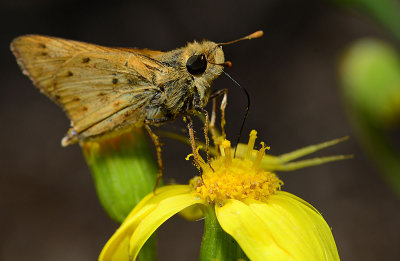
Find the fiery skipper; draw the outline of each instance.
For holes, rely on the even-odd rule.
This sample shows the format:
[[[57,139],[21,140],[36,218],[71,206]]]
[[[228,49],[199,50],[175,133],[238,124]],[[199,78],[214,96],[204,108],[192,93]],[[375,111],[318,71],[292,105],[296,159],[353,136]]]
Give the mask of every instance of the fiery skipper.
[[[71,121],[71,127],[60,143],[65,146],[82,141],[90,140],[112,135],[116,135],[136,127],[145,125],[157,147],[158,139],[151,131],[149,125],[159,125],[175,119],[180,115],[187,116],[199,112],[206,113],[204,109],[209,99],[216,96],[220,93],[211,94],[211,84],[222,72],[224,66],[229,66],[230,62],[225,62],[222,45],[233,43],[245,39],[256,38],[262,36],[262,30],[250,35],[228,43],[215,43],[210,41],[192,42],[183,47],[167,52],[133,48],[110,48],[92,44],[46,36],[34,35],[26,35],[15,38],[11,44],[11,50],[15,56],[24,74],[28,76],[40,90],[63,109]],[[193,131],[189,122],[192,144],[194,144]],[[156,150],[160,154],[160,148]]]

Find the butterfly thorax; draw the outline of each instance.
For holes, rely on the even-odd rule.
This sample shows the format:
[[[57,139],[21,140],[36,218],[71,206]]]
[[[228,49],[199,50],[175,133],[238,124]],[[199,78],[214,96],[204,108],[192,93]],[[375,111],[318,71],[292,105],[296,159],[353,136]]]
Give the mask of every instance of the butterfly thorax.
[[[205,107],[208,101],[211,91],[211,85],[214,79],[218,77],[222,72],[222,67],[213,63],[220,63],[224,62],[224,57],[222,49],[214,43],[209,41],[190,43],[185,47],[152,57],[164,65],[163,70],[159,72],[155,71],[155,85],[159,88],[159,93],[155,95],[154,99],[149,107],[147,119],[158,119],[173,120],[180,115],[185,114],[193,114],[201,108]],[[207,60],[207,67],[203,73],[196,75],[189,73],[187,67],[187,61],[191,56],[204,54]]]

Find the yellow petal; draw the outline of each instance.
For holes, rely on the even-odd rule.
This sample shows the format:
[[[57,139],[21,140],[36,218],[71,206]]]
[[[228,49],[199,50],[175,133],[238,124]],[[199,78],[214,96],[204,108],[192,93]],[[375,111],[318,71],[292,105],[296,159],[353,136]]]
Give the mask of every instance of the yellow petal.
[[[287,260],[291,258],[286,251],[277,245],[264,222],[243,202],[231,199],[224,201],[223,206],[216,206],[216,216],[222,228],[235,239],[246,254],[252,261],[279,260]]]
[[[179,212],[179,215],[189,221],[196,221],[201,219],[204,218],[204,214],[201,205],[196,204],[188,207]]]
[[[330,228],[319,212],[313,207],[308,203],[292,194],[285,192],[281,191],[275,196],[280,199],[280,204],[288,209],[290,209],[293,216],[297,215],[296,221],[302,221],[303,227],[303,234],[307,235],[309,240],[306,242],[311,242],[313,237],[316,244],[311,244],[311,246],[318,255],[317,256],[318,260],[340,260],[335,242]],[[303,212],[299,211],[301,207]]]
[[[167,185],[169,186],[164,186],[157,189],[155,193],[151,193],[149,194],[140,201],[135,208],[131,211],[127,217],[124,222],[133,216],[138,215],[138,211],[139,213],[145,205],[152,205],[157,204],[162,200],[169,197],[190,192],[192,189],[190,186],[186,185]]]
[[[201,199],[195,196],[191,193],[183,194],[167,198],[162,201],[144,217],[134,230],[130,240],[129,255],[131,259],[129,260],[135,260],[137,255],[144,244],[147,240],[159,226],[172,216],[189,206],[200,203],[206,203]]]
[[[165,186],[158,189],[155,194],[151,193],[144,198],[131,212],[125,220],[120,227],[114,234],[106,244],[101,253],[99,257],[99,261],[109,261],[113,260],[117,261],[125,259],[128,260],[129,239],[134,230],[137,226],[140,221],[154,209],[155,209],[160,202],[167,198],[174,196],[179,195],[190,192],[191,188],[186,185],[173,185],[169,186]]]
[[[320,214],[309,204],[297,197],[289,193],[280,191],[276,194],[268,198],[266,203],[255,201],[248,201],[246,202],[256,215],[261,218],[279,247],[283,249],[296,260],[339,260],[339,258],[335,243],[329,227]]]
[[[228,201],[221,207],[216,207],[216,214],[222,228],[235,239],[247,255],[252,260],[339,260],[338,254],[334,240],[329,227],[317,210],[306,202],[289,193],[280,191],[275,195],[270,196],[266,202],[251,200],[246,200],[245,203],[233,200]]]

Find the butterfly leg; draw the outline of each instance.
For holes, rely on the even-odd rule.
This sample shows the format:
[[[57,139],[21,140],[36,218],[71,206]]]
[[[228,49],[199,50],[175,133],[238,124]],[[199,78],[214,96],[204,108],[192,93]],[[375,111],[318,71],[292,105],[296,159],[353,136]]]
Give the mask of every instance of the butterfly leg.
[[[196,167],[200,170],[200,166],[199,162],[198,153],[196,147],[194,132],[193,126],[193,122],[190,116],[188,115],[185,116],[185,117],[189,134],[189,138],[191,146],[194,159],[194,163]]]
[[[206,147],[207,162],[211,169],[214,171],[214,170],[211,165],[210,161],[209,144],[209,136],[208,136],[210,120],[209,119],[209,115],[208,111],[203,108],[198,106],[196,109],[197,111],[204,114],[206,119],[205,122],[204,131]]]
[[[148,124],[146,124],[144,125],[150,137],[156,148],[157,159],[158,167],[159,171],[158,172],[157,178],[153,192],[156,190],[162,177],[163,164],[162,161],[162,154],[161,143],[158,136],[153,132]]]

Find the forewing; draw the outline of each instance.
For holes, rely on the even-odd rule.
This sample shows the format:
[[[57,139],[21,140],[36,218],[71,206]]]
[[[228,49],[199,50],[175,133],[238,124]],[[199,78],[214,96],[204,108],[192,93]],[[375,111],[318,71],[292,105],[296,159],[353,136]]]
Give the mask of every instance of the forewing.
[[[115,48],[110,48],[84,43],[56,38],[33,35],[18,37],[11,43],[11,48],[24,72],[29,76],[37,87],[65,110],[71,120],[74,131],[80,134],[91,128],[93,132],[85,136],[97,135],[119,127],[127,122],[131,124],[142,118],[142,109],[157,91],[153,81],[155,73],[163,69],[161,64],[154,60],[133,52]],[[102,126],[96,129],[96,125]]]
[[[31,78],[35,85],[41,89],[41,91],[53,98],[50,94],[54,91],[54,76],[56,72],[65,62],[76,54],[85,51],[101,51],[101,47],[95,45],[91,45],[79,42],[44,36],[36,35],[27,35],[25,36],[21,36],[13,40],[10,47],[23,71],[24,74]]]

